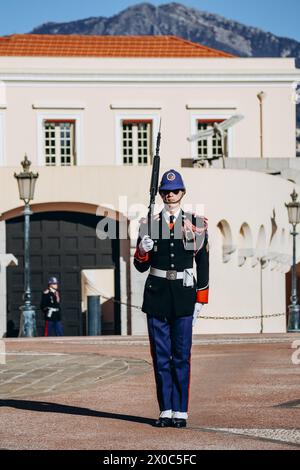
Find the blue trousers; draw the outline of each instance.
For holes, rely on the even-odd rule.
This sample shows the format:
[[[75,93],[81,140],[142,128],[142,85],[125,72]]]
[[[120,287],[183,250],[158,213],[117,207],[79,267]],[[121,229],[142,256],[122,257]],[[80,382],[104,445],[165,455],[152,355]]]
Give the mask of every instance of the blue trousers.
[[[61,321],[52,321],[46,320],[45,325],[45,329],[44,336],[51,336],[52,332],[53,328],[54,329],[57,336],[63,336],[63,329]]]
[[[190,377],[190,361],[192,341],[192,326],[193,316],[189,316],[177,318],[170,320],[161,320],[147,315],[148,331],[156,384],[157,397],[160,411],[169,410],[183,412],[187,412],[188,408]]]

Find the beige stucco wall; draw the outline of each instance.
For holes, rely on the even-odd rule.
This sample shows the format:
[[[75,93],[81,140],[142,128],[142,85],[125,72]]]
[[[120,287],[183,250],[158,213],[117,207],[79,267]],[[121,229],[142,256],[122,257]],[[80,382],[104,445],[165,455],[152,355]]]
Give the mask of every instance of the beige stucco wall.
[[[117,151],[121,146],[118,142],[117,132],[121,132],[121,127],[117,127],[121,117],[130,116],[141,116],[157,118],[161,115],[163,136],[161,147],[161,154],[167,167],[180,163],[180,158],[191,158],[194,144],[187,141],[187,137],[196,131],[191,127],[197,117],[228,117],[236,113],[244,114],[245,119],[232,128],[230,151],[230,157],[259,157],[260,151],[259,103],[256,95],[263,89],[267,95],[264,101],[264,156],[271,158],[293,158],[295,154],[295,130],[295,106],[292,102],[292,87],[277,87],[259,86],[236,88],[222,85],[215,89],[207,85],[181,88],[173,84],[166,87],[143,86],[127,88],[120,86],[115,88],[104,86],[65,89],[46,86],[34,88],[7,87],[7,109],[4,113],[6,136],[5,160],[7,164],[17,164],[26,149],[34,164],[38,164],[38,140],[42,138],[38,131],[38,123],[42,116],[66,116],[80,118],[80,146],[77,150],[80,165],[111,165],[117,162]],[[51,103],[62,102],[76,103],[77,96],[86,108],[82,110],[58,110],[32,109],[33,103],[46,101]],[[141,109],[110,109],[111,104],[124,101],[124,96],[129,103],[136,102],[143,106],[159,103],[161,110]],[[231,101],[233,109],[210,109],[208,102],[203,109],[186,109],[186,105],[191,102],[204,103],[209,99],[218,103],[221,108],[223,101]],[[18,132],[18,140],[14,137]]]
[[[0,80],[5,85],[0,102],[5,131],[4,165],[17,165],[26,150],[34,164],[43,164],[43,158],[41,150],[42,137],[39,131],[39,122],[43,117],[60,116],[73,116],[80,121],[77,131],[79,165],[111,165],[117,163],[120,133],[119,118],[126,116],[145,116],[155,118],[154,131],[161,116],[163,136],[161,152],[166,166],[180,165],[180,158],[192,158],[195,147],[185,139],[194,131],[193,123],[197,117],[228,117],[236,113],[244,114],[244,119],[230,130],[229,145],[231,157],[260,157],[260,111],[257,93],[265,91],[263,116],[264,156],[271,158],[293,158],[295,154],[295,108],[293,83],[300,79],[300,73],[296,70],[292,59],[143,59],[27,58],[1,57],[0,62]]]
[[[286,209],[283,203],[289,200],[293,187],[292,183],[273,176],[252,172],[233,170],[189,169],[180,169],[188,189],[184,202],[208,216],[210,244],[210,303],[201,311],[205,315],[222,316],[259,315],[285,312],[285,272],[289,270],[291,247]],[[114,208],[126,216],[126,204],[132,216],[138,208],[141,215],[147,211],[150,169],[144,168],[98,167],[39,168],[39,177],[36,189],[35,204],[53,202],[78,202],[99,205],[103,214],[104,207]],[[199,320],[194,331],[200,333],[260,332],[260,319],[253,320]],[[17,194],[17,186],[12,174],[20,168],[2,168],[0,172],[0,183],[1,191],[0,212],[4,213],[20,205]],[[242,266],[238,266],[239,250],[243,248],[239,237],[240,227],[246,222],[250,227],[253,253]],[[224,263],[222,248],[224,241],[218,226],[220,220],[226,220],[230,226],[232,237],[232,245],[237,248],[229,257],[228,262]],[[131,264],[131,304],[141,305],[144,279]],[[145,316],[138,309],[132,309],[132,334],[145,334]],[[264,331],[285,331],[285,316],[264,320]],[[281,242],[270,247],[271,227],[271,218],[274,211]],[[266,243],[264,248],[257,246],[260,226],[264,226]],[[262,285],[260,280],[261,273],[260,263],[255,259],[263,256],[268,260],[271,254],[272,259],[262,271]],[[130,294],[123,289],[122,301],[126,302]],[[133,233],[137,226],[136,221],[132,221]],[[131,254],[136,240],[133,235]],[[281,237],[282,230],[285,230],[285,237]],[[123,313],[123,322],[127,321]],[[145,205],[138,207],[136,203]]]

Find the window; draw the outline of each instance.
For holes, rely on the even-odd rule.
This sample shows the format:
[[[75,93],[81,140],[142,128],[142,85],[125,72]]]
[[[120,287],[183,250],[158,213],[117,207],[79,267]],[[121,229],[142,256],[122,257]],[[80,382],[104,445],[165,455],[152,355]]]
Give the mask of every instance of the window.
[[[122,160],[124,165],[147,165],[151,163],[152,120],[122,120]]]
[[[202,159],[207,159],[218,158],[222,157],[222,142],[221,137],[217,135],[217,136],[214,135],[205,139],[197,141],[197,158]],[[224,121],[224,119],[199,119],[197,123],[197,130],[200,131],[211,129],[213,128],[213,123],[220,123]]]
[[[46,166],[69,166],[76,165],[75,136],[75,120],[44,120],[44,149]]]

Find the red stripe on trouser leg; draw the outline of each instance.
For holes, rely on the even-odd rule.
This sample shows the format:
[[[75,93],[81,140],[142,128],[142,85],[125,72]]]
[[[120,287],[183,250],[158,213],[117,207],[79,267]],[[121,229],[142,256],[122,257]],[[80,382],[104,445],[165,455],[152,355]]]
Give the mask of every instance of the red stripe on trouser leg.
[[[46,338],[48,335],[48,321],[46,320],[45,324],[45,328],[44,335]]]
[[[190,390],[191,374],[191,355],[190,353],[189,362],[189,369],[188,386],[188,390],[187,407],[187,411],[188,411],[190,395]]]

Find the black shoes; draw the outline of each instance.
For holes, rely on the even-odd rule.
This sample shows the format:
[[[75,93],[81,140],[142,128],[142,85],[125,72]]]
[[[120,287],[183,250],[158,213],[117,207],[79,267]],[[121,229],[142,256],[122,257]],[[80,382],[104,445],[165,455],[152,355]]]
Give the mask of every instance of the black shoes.
[[[172,426],[176,428],[182,428],[186,427],[187,423],[187,420],[186,419],[178,418],[173,418],[172,422]]]
[[[171,427],[172,425],[172,420],[171,418],[161,417],[159,419],[155,421],[154,426],[157,427]]]
[[[157,427],[170,427],[181,428],[185,428],[187,424],[187,420],[186,419],[174,418],[173,419],[169,418],[164,418],[160,417],[159,419],[155,421],[154,426]]]

